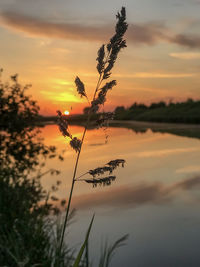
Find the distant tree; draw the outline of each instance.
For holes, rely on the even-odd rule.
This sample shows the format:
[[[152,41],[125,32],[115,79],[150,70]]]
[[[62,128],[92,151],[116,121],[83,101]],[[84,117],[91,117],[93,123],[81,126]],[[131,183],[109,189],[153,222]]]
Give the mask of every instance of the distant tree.
[[[125,111],[125,107],[123,106],[120,106],[116,107],[114,112],[115,114],[119,114]]]
[[[158,103],[152,103],[149,108],[152,109],[160,108],[165,107],[166,107],[166,103],[163,101],[162,101]]]
[[[141,103],[136,103],[136,102],[128,109],[132,110],[137,109],[147,109],[147,106],[145,104]]]
[[[188,98],[187,101],[188,104],[191,104],[195,102],[192,98]]]
[[[129,109],[131,110],[137,108],[138,106],[137,102],[133,102],[135,103],[131,105]]]
[[[138,107],[142,109],[147,109],[148,107],[144,104],[139,104]]]

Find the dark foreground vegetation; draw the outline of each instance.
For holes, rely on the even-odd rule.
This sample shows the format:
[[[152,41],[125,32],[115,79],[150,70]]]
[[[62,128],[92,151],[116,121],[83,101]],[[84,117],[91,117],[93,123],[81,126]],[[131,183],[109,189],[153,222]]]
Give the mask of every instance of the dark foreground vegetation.
[[[55,181],[55,185],[53,185],[51,192],[47,192],[41,185],[40,178],[46,173],[57,174],[60,172],[52,168],[44,171],[45,163],[47,158],[59,157],[62,161],[63,158],[58,155],[54,146],[45,146],[43,142],[38,136],[39,130],[33,127],[31,122],[37,120],[38,116],[39,108],[36,102],[29,97],[26,92],[28,87],[21,86],[18,82],[17,75],[13,75],[9,83],[5,83],[0,79],[0,131],[1,129],[0,144],[0,266],[7,266],[11,267],[22,266],[68,266],[68,258],[72,255],[72,251],[63,246],[59,260],[56,258],[60,228],[58,221],[58,215],[59,210],[51,202],[56,197],[51,194],[56,191],[60,181]],[[0,75],[3,73],[1,69]]]
[[[80,258],[80,251],[83,254],[84,249],[88,243],[84,243],[80,250],[77,257],[76,248],[72,248],[71,244],[66,245],[64,241],[60,249],[60,241],[62,232],[63,222],[59,207],[63,210],[66,201],[57,199],[55,193],[58,189],[60,182],[55,180],[55,184],[53,184],[51,190],[47,192],[41,185],[41,177],[46,174],[56,175],[60,172],[53,168],[47,170],[45,167],[46,159],[51,159],[57,157],[63,161],[63,156],[58,154],[55,146],[46,146],[39,136],[39,129],[32,123],[40,120],[38,104],[26,94],[27,87],[19,84],[17,75],[12,76],[10,83],[3,83],[1,80],[2,69],[0,75],[0,128],[1,132],[0,141],[0,266],[11,267],[27,267],[31,266],[52,267],[89,267],[89,258],[88,249]],[[115,250],[121,246],[127,238],[127,234],[108,247],[107,242],[100,253],[98,267],[108,267]],[[69,213],[68,220],[69,224],[74,213],[73,210]],[[92,225],[91,223],[88,233],[88,237]]]
[[[139,121],[160,122],[183,123],[189,123],[200,124],[200,101],[195,101],[189,98],[186,102],[170,103],[168,104],[164,102],[153,103],[149,106],[142,104],[135,103],[131,106],[127,108],[120,106],[115,109],[115,119],[120,120],[135,120]]]
[[[18,75],[11,76],[10,82],[3,82],[1,78],[3,70],[0,70],[0,129],[1,133],[0,140],[0,266],[9,267],[87,267],[91,266],[89,254],[89,237],[94,218],[93,216],[84,241],[78,253],[75,254],[75,249],[71,249],[71,243],[66,246],[65,239],[65,230],[69,223],[72,215],[70,207],[74,183],[78,180],[76,173],[80,152],[89,121],[92,117],[97,118],[97,112],[106,100],[107,91],[112,89],[116,84],[115,80],[108,82],[101,88],[100,84],[110,77],[112,69],[117,58],[119,51],[127,45],[123,37],[127,28],[125,7],[117,15],[117,22],[114,35],[106,46],[104,45],[98,50],[97,69],[99,73],[99,81],[93,99],[90,104],[90,112],[84,115],[87,121],[83,135],[82,140],[72,136],[68,128],[68,123],[65,116],[58,110],[58,124],[63,136],[71,139],[70,144],[77,154],[72,183],[71,192],[67,202],[66,214],[64,221],[59,214],[60,210],[57,208],[64,206],[65,202],[56,198],[54,194],[56,192],[61,181],[56,181],[51,190],[47,192],[42,186],[40,178],[47,173],[58,175],[59,171],[55,169],[44,169],[46,163],[46,159],[51,159],[57,157],[61,160],[64,160],[62,156],[58,154],[54,146],[46,146],[39,136],[39,131],[36,125],[46,120],[39,115],[39,108],[36,102],[31,99],[26,93],[29,86],[22,86],[18,81]],[[121,159],[116,160],[111,160],[107,165],[90,171],[92,179],[80,179],[83,181],[92,184],[94,187],[98,185],[110,185],[116,178],[113,174],[106,177],[94,177],[107,172],[112,173],[120,164],[123,168],[125,160]],[[112,246],[108,246],[106,242],[100,253],[99,262],[96,260],[95,266],[104,267],[108,267],[115,250],[124,244],[127,234],[114,243]],[[77,76],[75,80],[78,93],[83,97],[87,97],[83,84]],[[103,121],[109,118],[107,115]],[[102,124],[102,119],[98,122]]]

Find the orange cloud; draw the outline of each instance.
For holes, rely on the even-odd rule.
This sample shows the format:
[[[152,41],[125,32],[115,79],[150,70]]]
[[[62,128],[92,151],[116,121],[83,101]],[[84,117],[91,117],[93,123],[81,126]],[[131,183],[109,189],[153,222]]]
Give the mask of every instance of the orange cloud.
[[[65,102],[76,103],[80,103],[83,101],[74,95],[70,93],[66,92],[62,92],[58,93],[58,92],[40,91],[41,94],[45,95],[45,98],[48,99],[58,102]]]
[[[26,16],[27,15],[18,14],[7,11],[1,13],[0,17],[1,25],[16,31],[18,31],[30,36],[38,36],[58,38],[65,39],[87,41],[105,41],[111,35],[113,31],[113,27],[109,25],[94,26],[71,23],[60,23],[45,21],[38,18]],[[193,48],[200,48],[200,36],[184,34],[174,34],[163,24],[152,22],[138,24],[129,25],[129,29],[127,33],[127,39],[131,42],[135,44],[143,44],[152,45],[162,41],[173,43],[177,44],[181,46]]]
[[[67,23],[63,23],[47,22],[37,18],[17,14],[8,12],[5,12],[0,15],[2,25],[12,29],[18,31],[22,32],[30,36],[36,36],[51,37],[65,39],[78,40],[82,40],[99,41],[105,38],[105,34],[108,33],[109,27],[106,25],[103,30],[102,27],[86,26],[77,24]]]

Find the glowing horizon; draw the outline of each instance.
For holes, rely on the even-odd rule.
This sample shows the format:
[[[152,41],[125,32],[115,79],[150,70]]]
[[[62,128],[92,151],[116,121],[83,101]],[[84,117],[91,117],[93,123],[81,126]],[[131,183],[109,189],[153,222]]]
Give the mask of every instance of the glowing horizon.
[[[48,0],[39,0],[36,4],[22,0],[19,4],[16,0],[3,0],[0,4],[0,32],[2,37],[0,45],[1,61],[1,66],[5,71],[5,77],[19,72],[19,82],[23,84],[31,83],[32,87],[29,92],[41,107],[40,113],[44,115],[54,115],[57,109],[65,110],[67,106],[71,114],[81,113],[87,102],[80,98],[75,89],[74,80],[77,74],[84,83],[90,100],[98,79],[98,74],[96,70],[96,62],[97,52],[102,43],[106,43],[114,32],[115,14],[125,4],[127,8],[127,20],[130,26],[126,35],[127,47],[120,54],[114,67],[111,79],[117,79],[117,86],[108,95],[105,110],[112,110],[117,106],[122,105],[127,107],[136,102],[147,104],[159,101],[183,101],[188,98],[199,99],[200,93],[200,78],[198,62],[200,55],[199,51],[200,43],[197,2],[192,0],[190,4],[185,1],[180,2],[176,7],[171,0],[164,3],[159,3],[155,0],[143,0],[139,3],[135,0],[120,1],[119,6],[114,6],[114,1],[110,1],[106,9],[96,0],[92,2],[87,0],[85,4],[86,9],[82,10],[80,0],[77,1],[78,6],[71,0],[67,4],[62,0],[56,4],[52,1],[46,8],[39,8]],[[187,18],[184,14],[189,9]]]

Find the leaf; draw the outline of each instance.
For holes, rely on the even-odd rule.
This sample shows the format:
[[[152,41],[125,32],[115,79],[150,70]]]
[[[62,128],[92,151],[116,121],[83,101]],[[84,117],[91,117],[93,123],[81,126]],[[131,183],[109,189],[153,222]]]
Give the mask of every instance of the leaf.
[[[128,239],[128,235],[124,235],[119,239],[112,244],[114,245],[108,246],[108,244],[106,241],[105,243],[101,253],[101,257],[100,258],[98,267],[108,267],[111,261],[112,257],[113,257],[116,250],[117,249],[125,245],[125,241]]]
[[[73,265],[73,267],[79,267],[79,264],[81,260],[83,253],[89,238],[90,233],[94,218],[95,215],[93,215],[92,219],[89,226],[85,239],[85,240],[82,246],[81,247],[76,259]]]

